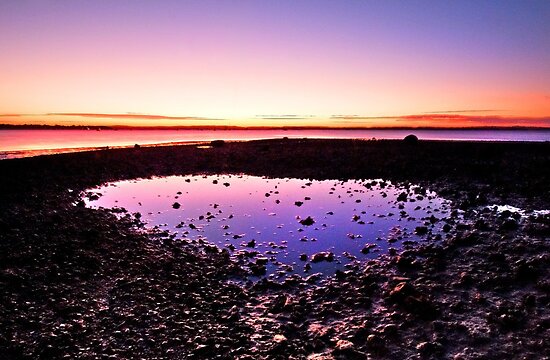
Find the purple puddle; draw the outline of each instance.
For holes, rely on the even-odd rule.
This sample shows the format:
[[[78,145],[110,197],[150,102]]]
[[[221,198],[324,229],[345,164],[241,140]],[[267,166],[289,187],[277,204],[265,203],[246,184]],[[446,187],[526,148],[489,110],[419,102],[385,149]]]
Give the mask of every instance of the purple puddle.
[[[331,275],[337,270],[345,270],[352,262],[371,259],[387,252],[389,248],[400,249],[405,245],[435,237],[442,233],[442,227],[450,216],[450,202],[418,186],[399,187],[383,180],[331,180],[319,181],[303,179],[274,179],[243,175],[176,176],[115,182],[88,191],[84,199],[88,207],[96,208],[122,208],[132,214],[139,213],[147,228],[166,230],[181,246],[189,245],[212,244],[229,251],[233,258],[258,275],[278,279],[293,274],[305,276],[316,273]]]

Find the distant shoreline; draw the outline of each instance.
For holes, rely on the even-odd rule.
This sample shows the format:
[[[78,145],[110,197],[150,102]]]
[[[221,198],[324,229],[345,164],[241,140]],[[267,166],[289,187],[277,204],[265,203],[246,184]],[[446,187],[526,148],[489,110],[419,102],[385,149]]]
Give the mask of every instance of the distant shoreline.
[[[68,126],[64,125],[36,125],[26,124],[20,125],[0,124],[0,130],[190,130],[284,130],[379,130],[453,130],[461,131],[468,130],[538,130],[546,130],[550,131],[550,127],[539,127],[517,126],[504,127],[500,126],[451,127],[342,127],[320,126],[284,126],[280,127],[268,126],[253,126],[249,127],[237,126],[202,125],[198,126],[126,126],[122,125],[104,126],[97,126],[75,125]]]

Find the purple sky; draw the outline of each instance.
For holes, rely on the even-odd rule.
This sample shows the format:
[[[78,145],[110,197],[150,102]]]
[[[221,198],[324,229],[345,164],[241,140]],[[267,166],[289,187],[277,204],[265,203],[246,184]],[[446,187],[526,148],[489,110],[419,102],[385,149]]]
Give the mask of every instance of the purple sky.
[[[307,119],[324,125],[334,123],[333,115],[358,115],[353,122],[360,125],[385,125],[385,121],[364,118],[397,117],[437,112],[459,111],[482,122],[481,114],[472,110],[486,109],[485,117],[504,119],[505,124],[513,125],[519,120],[530,124],[549,125],[550,105],[550,1],[147,1],[140,0],[94,1],[64,0],[48,1],[0,1],[0,114],[34,114],[30,117],[1,117],[11,123],[36,121],[101,123],[106,117],[43,116],[50,113],[125,114],[129,113],[178,117],[227,119],[228,124],[278,124],[276,120],[257,115],[315,115]],[[152,119],[130,120],[126,123],[160,122]],[[434,126],[442,123],[441,116],[433,116]],[[292,124],[303,124],[296,119]]]

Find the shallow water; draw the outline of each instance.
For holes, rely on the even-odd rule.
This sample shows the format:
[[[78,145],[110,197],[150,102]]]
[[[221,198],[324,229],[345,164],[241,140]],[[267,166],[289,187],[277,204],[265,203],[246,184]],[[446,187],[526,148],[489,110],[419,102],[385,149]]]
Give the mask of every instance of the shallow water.
[[[503,130],[489,129],[485,130],[445,129],[410,129],[406,130],[396,129],[367,129],[361,130],[339,129],[324,130],[316,129],[294,130],[195,130],[191,129],[181,130],[104,130],[100,131],[88,130],[0,130],[0,159],[5,159],[102,148],[109,147],[125,147],[137,145],[209,141],[218,139],[229,140],[246,140],[280,138],[286,137],[295,138],[389,139],[402,139],[409,134],[414,133],[422,140],[446,140],[459,141],[464,140],[487,141],[528,141],[533,142],[550,141],[550,129],[541,129],[521,130],[517,129]]]
[[[416,186],[403,188],[381,180],[340,181],[336,180],[314,181],[299,179],[274,179],[241,175],[214,175],[210,176],[177,176],[116,182],[88,191],[84,199],[88,206],[95,208],[123,208],[140,218],[148,228],[165,230],[184,246],[196,244],[200,248],[209,242],[227,251],[243,265],[252,269],[259,275],[263,271],[262,262],[267,260],[266,275],[275,278],[283,278],[289,274],[309,275],[314,273],[333,274],[337,270],[345,270],[352,262],[370,259],[387,252],[390,247],[398,249],[412,241],[421,241],[439,234],[450,211],[450,203],[431,192]],[[318,252],[333,252],[334,261],[313,261]],[[420,235],[414,232],[418,226],[426,226],[429,233]]]

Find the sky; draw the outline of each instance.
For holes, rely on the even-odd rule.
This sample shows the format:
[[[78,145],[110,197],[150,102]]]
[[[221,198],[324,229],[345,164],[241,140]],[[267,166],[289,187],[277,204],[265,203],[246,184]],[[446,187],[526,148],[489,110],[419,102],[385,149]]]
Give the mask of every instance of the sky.
[[[74,0],[1,0],[0,8],[0,124],[25,124],[179,126],[191,125],[372,127],[377,126],[550,126],[550,0],[378,1],[236,0],[232,1]]]

